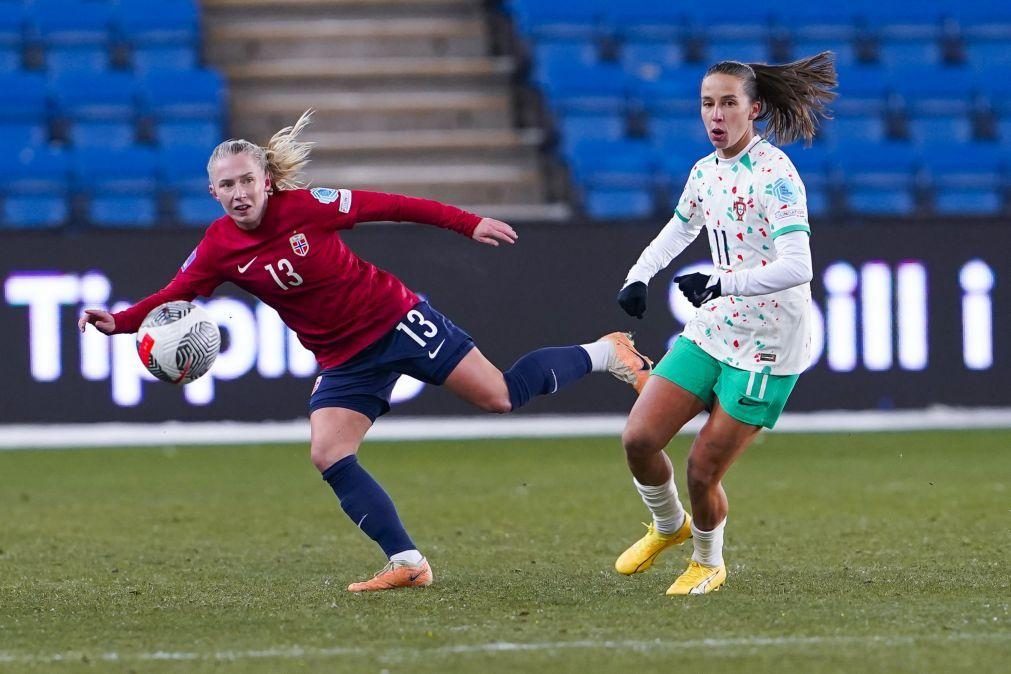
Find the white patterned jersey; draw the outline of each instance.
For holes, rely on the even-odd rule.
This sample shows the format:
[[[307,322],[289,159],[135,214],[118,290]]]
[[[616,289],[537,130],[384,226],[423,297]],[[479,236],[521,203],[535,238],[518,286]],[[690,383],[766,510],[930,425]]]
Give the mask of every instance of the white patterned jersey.
[[[663,234],[647,250],[629,273],[629,280],[648,280],[706,228],[715,270],[725,279],[724,287],[734,288],[733,272],[764,267],[777,259],[776,238],[796,230],[810,234],[804,185],[791,161],[781,150],[757,135],[742,153],[731,159],[719,159],[715,152],[695,163],[670,224],[667,245],[656,246]],[[781,375],[797,374],[809,367],[811,343],[811,298],[809,282],[775,292],[744,297],[730,294],[701,305],[682,333],[719,361],[744,370]]]

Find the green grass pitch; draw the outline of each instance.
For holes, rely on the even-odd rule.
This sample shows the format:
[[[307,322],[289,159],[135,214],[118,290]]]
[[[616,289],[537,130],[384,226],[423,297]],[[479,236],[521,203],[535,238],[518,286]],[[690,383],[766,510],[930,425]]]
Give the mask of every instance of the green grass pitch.
[[[305,446],[277,446],[0,452],[0,672],[705,672],[1003,672],[1011,658],[1011,431],[876,434],[762,435],[725,480],[731,503],[725,552],[730,576],[724,590],[705,597],[671,599],[662,594],[684,565],[691,546],[670,551],[646,574],[626,579],[611,570],[616,555],[641,534],[646,513],[634,491],[617,438],[368,443],[361,461],[391,492],[412,535],[433,564],[437,583],[429,589],[351,596],[343,588],[382,566],[381,553],[346,518],[310,464]],[[681,472],[689,438],[677,438],[670,451]]]

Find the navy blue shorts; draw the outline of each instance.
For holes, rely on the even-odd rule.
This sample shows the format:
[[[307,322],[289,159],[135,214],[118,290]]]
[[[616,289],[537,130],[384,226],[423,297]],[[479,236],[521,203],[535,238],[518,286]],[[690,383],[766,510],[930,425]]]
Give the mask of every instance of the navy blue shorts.
[[[391,394],[397,380],[403,373],[429,384],[441,385],[459,363],[474,346],[473,338],[424,301],[416,305],[384,336],[345,363],[322,371],[316,380],[309,402],[309,413],[324,407],[337,407],[355,410],[374,420],[389,411]]]

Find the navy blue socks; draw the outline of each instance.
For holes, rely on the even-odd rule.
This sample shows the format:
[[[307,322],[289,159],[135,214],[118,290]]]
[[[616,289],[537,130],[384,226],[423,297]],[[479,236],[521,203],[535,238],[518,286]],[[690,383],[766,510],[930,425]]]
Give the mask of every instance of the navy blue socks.
[[[581,346],[543,348],[524,355],[504,374],[513,410],[523,406],[534,396],[551,394],[588,374],[591,370],[591,358]]]
[[[323,479],[329,483],[340,502],[342,508],[348,516],[360,529],[380,546],[388,557],[416,548],[403,526],[391,498],[367,471],[360,466],[354,454],[339,460],[322,473]]]

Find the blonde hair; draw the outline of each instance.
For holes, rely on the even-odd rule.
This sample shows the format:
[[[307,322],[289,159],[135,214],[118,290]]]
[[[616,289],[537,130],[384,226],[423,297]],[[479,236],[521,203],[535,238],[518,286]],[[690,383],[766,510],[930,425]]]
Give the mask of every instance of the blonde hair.
[[[758,100],[762,101],[762,109],[756,121],[767,121],[767,131],[771,139],[786,144],[802,138],[809,144],[817,131],[820,119],[831,117],[825,107],[837,96],[833,90],[837,85],[837,77],[832,52],[824,52],[786,64],[772,65],[755,63],[749,64],[733,61],[726,61],[715,64],[708,69],[705,76],[717,73],[731,75],[743,80],[745,93],[751,101]]]
[[[294,125],[283,128],[273,135],[264,148],[245,139],[232,139],[222,142],[213,150],[207,165],[207,172],[210,177],[212,167],[215,162],[228,156],[247,154],[254,158],[266,174],[270,176],[274,191],[282,191],[300,189],[308,186],[308,182],[301,179],[299,173],[309,161],[309,156],[314,143],[296,139],[310,122],[315,110],[310,108],[303,113]]]

